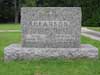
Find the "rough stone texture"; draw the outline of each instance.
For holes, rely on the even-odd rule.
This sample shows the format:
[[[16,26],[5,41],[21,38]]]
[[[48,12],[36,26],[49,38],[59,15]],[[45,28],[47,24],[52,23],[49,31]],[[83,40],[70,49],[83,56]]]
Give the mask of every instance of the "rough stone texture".
[[[40,58],[56,57],[59,58],[57,57],[64,58],[80,58],[84,57],[91,58],[98,58],[98,49],[97,48],[92,46],[88,44],[84,45],[80,45],[82,46],[79,48],[29,48],[21,47],[21,45],[17,44],[13,44],[9,46],[4,49],[4,51],[5,61],[16,60],[17,59],[18,60],[22,60],[22,59],[26,60]]]
[[[98,50],[97,48],[90,45],[80,45],[80,41],[81,25],[81,8],[77,7],[25,7],[21,9],[21,16],[22,34],[22,44],[13,44],[9,46],[4,49],[4,60],[8,60],[7,61],[19,59],[19,60],[23,59],[27,59],[27,60],[31,59],[42,58],[54,57],[70,58],[79,58],[83,57],[92,58],[98,58]]]
[[[28,47],[45,48],[76,48],[80,47],[80,41],[81,25],[81,8],[79,7],[23,7],[21,10],[21,17],[22,33],[22,46],[24,47]],[[38,23],[39,21],[39,25]],[[63,24],[64,23],[66,24]]]

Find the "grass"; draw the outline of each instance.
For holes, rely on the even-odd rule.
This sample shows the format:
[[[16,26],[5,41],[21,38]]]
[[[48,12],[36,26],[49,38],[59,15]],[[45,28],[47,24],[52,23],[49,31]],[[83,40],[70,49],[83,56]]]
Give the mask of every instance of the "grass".
[[[100,59],[96,60],[86,59],[75,59],[71,60],[57,59],[42,59],[40,60],[24,61],[12,61],[7,63],[3,62],[3,60],[0,61],[0,75],[100,75]],[[16,43],[20,42],[20,33],[0,33],[0,50],[1,60],[3,56],[3,48],[8,45],[12,43]],[[92,40],[88,38],[82,36],[82,38],[81,42],[84,43],[89,43],[95,46],[100,49],[100,42],[98,41]]]
[[[0,30],[20,30],[21,28],[20,24],[0,24]]]
[[[6,32],[4,33],[0,33],[0,56],[3,55],[3,49],[6,45],[7,46],[12,43],[16,43],[20,41],[20,33],[16,32],[15,33],[11,32],[13,33]]]
[[[87,27],[87,28],[92,30],[99,31],[100,33],[100,27]]]
[[[38,60],[24,61],[20,61],[16,60],[18,61],[5,62],[1,59],[3,59],[3,51],[4,47],[5,47],[10,44],[15,43],[20,43],[21,34],[18,32],[12,33],[11,31],[10,33],[8,32],[4,33],[0,33],[0,59],[1,57],[0,64],[0,75],[100,75],[100,59],[96,60],[88,59],[83,58],[85,59],[75,59],[71,60],[70,58],[70,60],[66,59],[42,59],[40,60],[36,59]],[[94,45],[95,46],[100,50],[100,41],[93,40],[86,37],[83,37],[82,35],[81,39],[81,43],[90,44]]]

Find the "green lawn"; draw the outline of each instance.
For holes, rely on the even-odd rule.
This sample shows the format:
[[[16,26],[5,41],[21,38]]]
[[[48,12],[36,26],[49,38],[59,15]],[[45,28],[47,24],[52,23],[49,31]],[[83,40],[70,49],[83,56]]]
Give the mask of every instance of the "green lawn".
[[[12,33],[7,32],[5,33],[0,33],[0,59],[1,57],[0,64],[0,75],[100,75],[100,59],[96,60],[88,59],[83,58],[85,59],[75,59],[71,60],[65,59],[66,60],[62,59],[45,59],[28,61],[13,61],[5,63],[3,60],[3,51],[4,47],[10,44],[15,43],[20,43],[21,38],[21,34],[18,32]],[[87,43],[91,44],[95,46],[100,50],[100,41],[96,41],[82,36],[81,39],[81,43]]]
[[[20,24],[0,24],[0,30],[20,30],[21,28]]]
[[[0,62],[0,69],[1,67],[0,71],[0,75],[100,75],[100,62],[98,59],[97,61],[93,60],[81,59],[82,60],[77,59],[79,60],[71,60],[55,59],[46,59],[42,60],[33,60],[29,62],[30,61],[15,61],[7,63]]]
[[[89,29],[97,31],[100,31],[100,27],[86,27]]]

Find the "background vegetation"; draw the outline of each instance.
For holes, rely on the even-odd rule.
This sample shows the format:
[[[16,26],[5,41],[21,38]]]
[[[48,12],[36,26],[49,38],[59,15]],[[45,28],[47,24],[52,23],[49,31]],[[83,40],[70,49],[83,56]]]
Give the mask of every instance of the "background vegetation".
[[[82,16],[83,14],[82,19],[82,25],[87,26],[100,26],[100,0],[0,0],[0,23],[6,23],[10,22],[11,23],[15,22],[16,23],[20,21],[20,8],[24,6],[33,6],[37,7],[35,6],[39,7],[41,6],[42,7],[82,7]]]

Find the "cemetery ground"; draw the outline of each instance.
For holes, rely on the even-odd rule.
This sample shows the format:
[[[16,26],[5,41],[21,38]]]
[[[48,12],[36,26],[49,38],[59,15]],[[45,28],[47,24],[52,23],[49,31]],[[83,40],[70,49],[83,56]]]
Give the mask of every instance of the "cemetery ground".
[[[100,31],[100,27],[86,27],[89,29],[97,31]]]
[[[4,47],[5,47],[13,43],[20,43],[21,39],[21,33],[19,32],[0,32],[0,75],[100,75],[100,56],[99,57],[98,59],[85,59],[87,58],[79,59],[58,59],[54,58],[46,59],[40,59],[39,61],[39,59],[28,61],[20,60],[22,61],[18,60],[14,61],[6,62],[3,61],[3,53]],[[87,44],[91,44],[96,47],[100,50],[100,41],[98,41],[82,36],[81,39],[81,43]],[[19,30],[20,28],[20,26],[18,24],[16,25],[11,24],[7,25],[6,23],[6,25],[2,24],[1,26],[0,24],[0,30]],[[99,54],[100,55],[100,51]]]
[[[0,24],[0,30],[20,30],[20,28],[21,28],[19,24]]]

